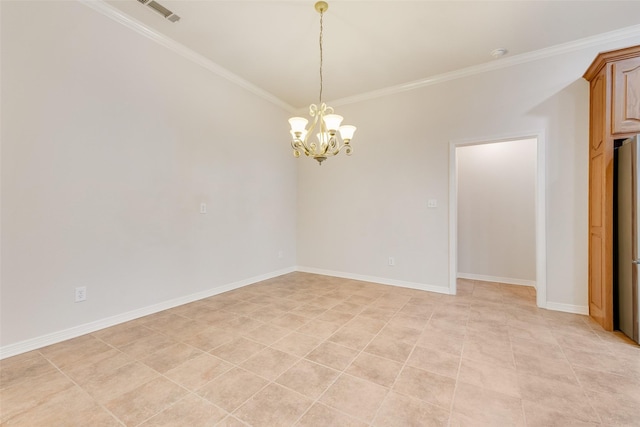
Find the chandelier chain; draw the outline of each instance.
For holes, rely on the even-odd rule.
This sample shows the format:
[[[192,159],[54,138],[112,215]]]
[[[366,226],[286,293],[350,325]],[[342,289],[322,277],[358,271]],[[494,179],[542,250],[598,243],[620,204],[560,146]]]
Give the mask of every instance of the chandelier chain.
[[[320,67],[319,71],[320,77],[320,84],[319,101],[319,105],[323,104],[322,103],[323,83],[323,25],[323,11],[320,11],[320,31],[319,40],[320,62]]]

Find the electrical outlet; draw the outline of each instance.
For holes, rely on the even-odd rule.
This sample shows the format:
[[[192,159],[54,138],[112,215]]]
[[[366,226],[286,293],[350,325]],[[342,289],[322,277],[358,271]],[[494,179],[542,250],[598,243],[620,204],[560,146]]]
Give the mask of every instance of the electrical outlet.
[[[205,203],[201,203],[200,206],[200,214],[206,214],[207,212],[207,204]]]
[[[82,302],[86,300],[87,295],[87,291],[86,287],[76,287],[75,290],[75,302]]]
[[[437,208],[438,204],[438,201],[435,199],[429,199],[427,203],[427,207],[430,208]]]
[[[283,258],[283,251],[282,250],[278,251],[278,255],[277,253],[279,259]]]
[[[388,260],[388,265],[391,266],[395,266],[395,258],[393,257],[389,257]]]

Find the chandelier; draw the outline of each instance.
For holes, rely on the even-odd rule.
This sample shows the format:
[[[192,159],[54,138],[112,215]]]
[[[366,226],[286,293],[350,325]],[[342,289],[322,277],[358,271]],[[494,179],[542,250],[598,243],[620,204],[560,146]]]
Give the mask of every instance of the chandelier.
[[[351,155],[352,151],[350,142],[357,127],[349,125],[341,125],[343,117],[334,113],[334,109],[322,102],[323,80],[322,68],[323,62],[323,14],[328,8],[328,4],[324,1],[319,1],[314,5],[315,9],[320,15],[320,33],[319,37],[320,57],[320,80],[319,103],[310,105],[309,114],[313,120],[309,129],[305,129],[309,121],[302,117],[293,117],[289,119],[291,128],[293,155],[297,158],[303,153],[307,156],[315,159],[320,164],[330,156],[336,156],[343,148],[347,155]]]

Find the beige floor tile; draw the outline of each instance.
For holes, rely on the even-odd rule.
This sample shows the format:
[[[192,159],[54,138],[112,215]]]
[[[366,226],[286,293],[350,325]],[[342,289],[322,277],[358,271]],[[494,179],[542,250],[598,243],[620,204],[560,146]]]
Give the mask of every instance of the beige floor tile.
[[[234,368],[211,381],[196,392],[201,396],[218,406],[231,413],[270,382],[248,371],[238,368]]]
[[[319,403],[315,403],[306,413],[295,425],[297,427],[316,427],[320,426],[325,427],[366,427],[369,425],[362,421],[358,420],[336,410]]]
[[[354,316],[360,313],[365,307],[365,305],[355,303],[353,302],[345,301],[338,304],[331,309],[333,310],[354,315]]]
[[[187,390],[164,378],[157,378],[128,392],[123,394],[116,398],[105,403],[105,407],[122,421],[126,425],[137,425],[154,415],[162,411],[183,397],[188,393]]]
[[[520,372],[545,378],[553,379],[559,381],[565,382],[569,384],[578,385],[577,379],[570,365],[566,360],[558,359],[551,359],[539,357],[533,355],[515,354],[516,369]]]
[[[172,427],[176,426],[205,427],[214,427],[220,421],[227,416],[227,412],[205,400],[193,394],[189,394],[178,402],[144,422],[140,427]]]
[[[587,394],[589,398],[589,402],[605,425],[628,426],[636,426],[640,425],[639,410],[640,406],[637,396],[631,400],[626,396],[618,394],[590,392],[590,390]]]
[[[330,341],[359,351],[365,348],[368,344],[376,335],[361,331],[361,330],[356,327],[346,325],[327,339]]]
[[[515,368],[514,356],[511,347],[508,342],[504,344],[502,341],[490,339],[483,340],[479,339],[467,338],[464,343],[463,358],[493,364],[500,366],[505,366],[511,368]]]
[[[137,341],[153,333],[149,328],[139,325],[132,325],[128,323],[126,323],[110,328],[104,329],[93,333],[92,335],[108,344],[118,348]]]
[[[112,370],[104,372],[99,375],[88,379],[86,383],[81,386],[101,404],[114,399],[154,379],[158,378],[159,374],[151,368],[139,362],[135,362],[124,365]]]
[[[204,351],[208,352],[215,348],[225,344],[239,337],[234,334],[214,326],[205,329],[201,332],[193,336],[183,340],[184,344],[190,345]]]
[[[266,323],[272,322],[276,319],[286,314],[286,311],[276,309],[272,307],[265,306],[261,306],[261,307],[251,312],[249,316],[253,319]],[[281,324],[277,326],[282,326]]]
[[[518,380],[522,399],[542,405],[550,410],[562,413],[569,417],[591,422],[598,421],[598,417],[589,403],[584,390],[580,387],[562,382],[530,375],[518,373]]]
[[[357,357],[345,371],[347,373],[386,387],[391,387],[394,383],[402,367],[401,363],[363,352]]]
[[[388,389],[378,385],[343,373],[324,394],[320,399],[321,402],[356,418],[367,422],[371,422],[376,412],[387,394]]]
[[[461,363],[458,377],[458,381],[495,391],[515,397],[520,397],[517,371],[514,369],[493,364],[489,364],[472,360],[463,359]]]
[[[101,354],[111,349],[109,345],[91,335],[86,335],[49,346],[39,350],[48,360],[60,368],[64,368],[72,365],[86,358]]]
[[[291,332],[291,330],[286,328],[281,327],[271,324],[264,324],[250,331],[243,334],[243,336],[260,343],[268,346],[277,341]]]
[[[449,418],[449,411],[419,400],[396,393],[390,392],[378,412],[373,424],[374,426],[387,427],[426,427],[447,426]]]
[[[340,328],[339,324],[314,319],[314,320],[305,324],[297,329],[297,332],[303,333],[323,340],[328,338]]]
[[[355,317],[355,315],[338,311],[333,309],[330,309],[319,315],[316,319],[336,324],[337,325],[342,326],[348,322]]]
[[[28,356],[17,356],[13,358],[4,359],[0,363],[0,388],[4,389],[20,382],[33,379],[45,374],[50,374],[58,371],[48,360],[38,353],[28,353]]]
[[[245,423],[241,421],[237,418],[233,416],[229,415],[220,422],[214,426],[219,427],[248,427],[248,424]]]
[[[539,341],[516,338],[511,338],[511,346],[515,356],[515,354],[535,355],[539,357],[554,359],[567,360],[560,346],[556,344],[537,342]]]
[[[130,341],[126,344],[119,346],[118,349],[136,359],[141,359],[152,353],[169,347],[178,343],[176,339],[160,333],[147,329],[148,333],[136,340]]]
[[[262,306],[257,304],[252,303],[247,301],[242,301],[225,307],[225,311],[227,311],[241,315],[246,315],[250,316],[250,313],[258,309],[262,308]]]
[[[3,420],[2,425],[31,427],[42,426],[74,426],[111,427],[121,426],[120,422],[102,408],[78,387],[71,387],[50,396],[39,404],[6,420]]]
[[[315,318],[328,309],[311,304],[305,304],[290,311],[290,313],[311,319]]]
[[[173,314],[168,314],[167,316],[161,317],[144,325],[146,326],[171,337],[178,339],[185,339],[201,332],[210,326],[209,324]]]
[[[294,365],[300,358],[272,348],[265,348],[251,357],[240,365],[243,368],[272,381]]]
[[[601,426],[601,424],[597,421],[590,422],[581,420],[568,416],[564,413],[530,401],[524,400],[523,405],[527,427],[565,427],[569,426],[576,427]]]
[[[211,354],[234,364],[239,364],[246,360],[253,355],[265,348],[265,346],[254,341],[249,340],[245,338],[240,337],[218,347],[217,347],[210,351]]]
[[[349,348],[330,342],[324,342],[317,347],[305,357],[307,359],[331,368],[341,371],[345,369],[348,366],[358,353],[359,351]]]
[[[362,306],[366,306],[372,303],[376,298],[376,297],[364,295],[353,295],[344,300],[346,301],[344,302],[357,304]]]
[[[84,387],[85,384],[89,383],[99,376],[106,375],[125,365],[131,364],[135,361],[132,357],[118,350],[112,348],[109,351],[91,356],[68,367],[63,369],[63,372],[80,385]]]
[[[397,325],[394,325],[389,323],[382,329],[378,335],[378,337],[386,337],[395,340],[395,341],[405,343],[413,346],[417,341],[421,335],[421,331],[413,328],[409,328]]]
[[[436,306],[434,303],[422,303],[410,301],[399,310],[398,314],[420,319],[426,323],[431,317],[435,310]]]
[[[183,387],[189,390],[197,390],[218,376],[231,369],[233,365],[209,354],[205,353],[186,361],[172,369],[168,370],[164,375]]]
[[[465,332],[453,331],[445,331],[434,328],[430,325],[427,325],[421,335],[417,342],[418,346],[426,348],[432,348],[455,355],[460,356],[462,352],[465,336]]]
[[[223,324],[235,318],[240,316],[230,312],[218,309],[210,308],[209,306],[209,311],[199,314],[194,320],[204,323],[210,326],[219,327]],[[255,312],[251,312],[252,317]]]
[[[239,316],[241,317],[236,317],[226,322],[216,325],[220,328],[228,331],[237,335],[243,334],[263,325],[264,323],[252,318],[244,316]]]
[[[373,319],[382,321],[386,323],[393,317],[397,310],[386,309],[369,306],[363,310],[359,315],[365,317]]]
[[[460,363],[460,356],[424,347],[416,346],[406,363],[411,366],[427,371],[456,379]]]
[[[413,348],[413,344],[409,344],[404,342],[400,342],[387,336],[383,336],[379,335],[371,341],[371,343],[366,347],[364,351],[371,354],[397,361],[397,362],[404,363],[409,356]]]
[[[640,348],[619,333],[608,333],[586,316],[549,311],[535,307],[535,291],[522,287],[476,281],[459,281],[457,297],[353,280],[296,272],[161,312],[25,354],[0,361],[0,424],[36,427],[54,425],[111,425],[118,420],[101,405],[110,405],[132,424],[158,425],[247,426],[251,423],[323,426],[441,425],[451,408],[449,426],[485,426],[522,425],[525,419],[530,426],[635,425],[640,397]],[[279,400],[291,402],[290,411],[275,404]],[[242,406],[244,421],[231,413]],[[143,360],[164,372],[164,376],[139,361]],[[520,417],[514,402],[520,401]],[[237,367],[243,364],[253,372]]]
[[[587,390],[599,393],[609,393],[613,395],[623,395],[632,400],[635,398],[640,404],[640,380],[630,376],[626,376],[609,373],[576,366],[573,369],[582,387]]]
[[[290,313],[286,313],[271,320],[270,323],[277,326],[291,330],[295,330],[307,323],[310,319],[306,318],[306,317]]]
[[[350,329],[359,330],[371,334],[377,334],[386,325],[386,321],[375,319],[369,317],[358,315],[351,320],[345,327],[349,327]]]
[[[312,399],[317,399],[335,380],[338,376],[339,372],[322,365],[303,359],[302,359],[277,378],[276,382],[293,390]]]
[[[472,419],[485,423],[497,425],[502,425],[525,426],[521,400],[518,398],[491,390],[461,382],[459,382],[456,388],[453,406],[453,411],[459,413],[463,414]]]
[[[306,411],[312,405],[313,401],[281,386],[273,383],[260,391],[237,410],[235,411],[234,415],[252,426],[259,427],[263,426],[266,427],[289,426],[293,425]]]
[[[407,395],[438,406],[442,408],[449,409],[453,398],[456,381],[454,379],[415,368],[409,366],[405,366],[393,386],[393,390],[399,393]]]
[[[387,324],[391,326],[396,326],[414,329],[421,332],[426,326],[431,316],[422,316],[409,314],[405,314],[402,312],[398,312],[400,313],[395,314],[392,319]]]
[[[182,343],[178,343],[157,351],[142,359],[141,362],[159,372],[163,373],[179,365],[204,353],[200,350],[194,347]]]
[[[296,332],[293,332],[271,345],[271,347],[297,356],[304,357],[321,343],[322,339]]]
[[[57,370],[53,372],[44,374],[34,379],[19,382],[9,387],[0,390],[0,399],[1,405],[0,418],[0,422],[4,423],[4,421],[20,413],[42,404],[51,399],[56,395],[64,391],[74,387],[74,383]]]

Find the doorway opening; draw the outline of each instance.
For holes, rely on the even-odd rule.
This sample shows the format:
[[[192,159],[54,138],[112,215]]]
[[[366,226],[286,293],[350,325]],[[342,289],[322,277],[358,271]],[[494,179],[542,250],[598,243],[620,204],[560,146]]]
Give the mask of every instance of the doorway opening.
[[[449,202],[450,246],[449,293],[456,295],[458,278],[470,278],[522,285],[534,286],[536,290],[536,306],[546,309],[546,254],[545,231],[545,160],[544,131],[475,140],[455,141],[450,142],[450,187]],[[464,237],[464,245],[459,244],[459,237]],[[531,168],[528,173],[522,169]]]

